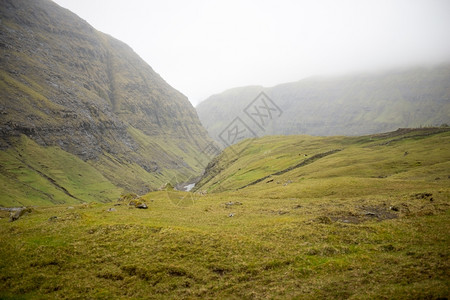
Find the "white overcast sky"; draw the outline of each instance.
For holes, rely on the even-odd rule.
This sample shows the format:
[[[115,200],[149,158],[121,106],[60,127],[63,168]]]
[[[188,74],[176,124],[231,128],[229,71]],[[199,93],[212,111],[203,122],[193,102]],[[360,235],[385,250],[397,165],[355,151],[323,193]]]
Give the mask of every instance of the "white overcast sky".
[[[308,76],[372,70],[413,65],[426,65],[450,61],[450,0],[314,0],[306,1],[296,0],[148,0],[53,0],[58,4],[74,12],[97,29],[118,38],[129,45],[171,85],[187,96],[194,105],[211,95],[237,86],[252,85],[272,86],[281,83],[296,81]]]

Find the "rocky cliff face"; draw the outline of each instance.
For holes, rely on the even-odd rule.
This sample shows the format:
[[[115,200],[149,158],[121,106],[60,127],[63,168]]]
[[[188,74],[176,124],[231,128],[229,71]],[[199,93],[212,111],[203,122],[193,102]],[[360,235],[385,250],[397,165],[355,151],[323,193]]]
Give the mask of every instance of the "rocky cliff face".
[[[86,22],[67,10],[48,0],[0,0],[0,7],[0,61],[0,141],[3,152],[15,146],[14,137],[24,134],[42,146],[56,146],[81,158],[101,171],[111,182],[128,190],[140,192],[155,188],[174,177],[184,178],[200,173],[203,164],[196,161],[208,160],[200,153],[210,141],[197,116],[196,112],[185,96],[170,86],[127,45],[107,35],[97,31]]]

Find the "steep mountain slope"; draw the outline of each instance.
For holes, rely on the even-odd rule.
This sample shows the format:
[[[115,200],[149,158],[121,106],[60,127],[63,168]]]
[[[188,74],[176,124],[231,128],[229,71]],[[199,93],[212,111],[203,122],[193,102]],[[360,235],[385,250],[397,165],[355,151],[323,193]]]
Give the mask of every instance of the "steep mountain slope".
[[[41,198],[51,202],[79,201],[72,197],[58,197],[53,193],[42,192],[39,187],[32,187],[27,180],[21,180],[19,175],[24,169],[54,187],[59,186],[64,187],[64,182],[58,182],[58,176],[54,176],[45,155],[33,158],[34,164],[42,158],[41,167],[32,167],[22,158],[23,143],[45,152],[51,146],[78,158],[77,162],[83,162],[98,171],[104,180],[109,182],[108,187],[118,191],[116,187],[140,193],[157,188],[175,176],[182,178],[198,175],[207,159],[201,152],[210,141],[193,108],[185,96],[171,87],[127,45],[107,35],[97,31],[87,23],[69,11],[48,0],[0,0],[0,35],[1,62],[0,67],[0,126],[2,157],[2,177],[16,183],[20,195],[2,193],[1,203],[12,197],[18,205],[28,192],[39,193]],[[102,191],[87,189],[86,194],[92,193],[91,198],[105,199],[99,193],[111,194],[106,189]],[[71,172],[65,168],[60,168],[63,173]],[[17,164],[9,164],[12,158]]]
[[[450,122],[450,64],[429,68],[421,68],[335,77],[311,78],[296,82],[283,84],[270,88],[255,86],[236,88],[211,96],[196,107],[200,119],[212,138],[220,141],[219,135],[235,117],[240,117],[258,136],[280,134],[343,135],[360,135],[393,130],[403,127],[417,127],[423,125],[438,125]],[[262,90],[281,111],[280,117],[265,118],[266,124],[262,131],[244,112]],[[266,114],[266,110],[260,108],[260,114]]]

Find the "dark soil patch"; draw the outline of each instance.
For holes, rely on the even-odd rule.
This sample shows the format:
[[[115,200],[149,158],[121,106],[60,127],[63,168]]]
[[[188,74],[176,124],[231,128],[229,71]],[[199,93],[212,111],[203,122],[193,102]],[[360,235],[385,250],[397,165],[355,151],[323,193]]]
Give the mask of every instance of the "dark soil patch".
[[[398,218],[398,215],[394,211],[390,210],[384,206],[364,206],[359,208],[354,212],[335,212],[329,217],[332,221],[336,222],[356,224],[359,224],[364,222],[373,220],[380,221]]]

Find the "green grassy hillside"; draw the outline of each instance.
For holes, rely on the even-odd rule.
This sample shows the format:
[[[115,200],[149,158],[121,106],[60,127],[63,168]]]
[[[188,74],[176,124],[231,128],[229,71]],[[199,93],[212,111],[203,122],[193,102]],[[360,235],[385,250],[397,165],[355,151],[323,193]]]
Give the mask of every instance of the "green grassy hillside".
[[[144,157],[152,157],[154,161],[162,161],[165,156],[178,157],[191,166],[192,173],[182,173],[177,170],[159,170],[155,164],[146,169],[128,159],[124,156],[106,154],[97,160],[84,161],[74,155],[64,151],[58,147],[43,147],[24,135],[9,139],[13,146],[0,152],[0,181],[2,185],[2,192],[0,196],[0,206],[13,207],[35,205],[59,204],[66,203],[70,204],[95,201],[100,202],[109,202],[117,200],[121,194],[131,190],[133,186],[139,185],[149,190],[162,186],[168,182],[182,182],[189,179],[191,175],[200,173],[207,160],[201,158],[194,158],[197,153],[195,148],[186,143],[182,152],[178,147],[181,143],[177,145],[170,139],[156,139],[148,140],[148,136],[136,129],[130,129],[130,133],[138,142],[139,147],[135,153]],[[121,181],[120,188],[116,183]],[[185,166],[180,165],[180,169]]]
[[[448,179],[448,166],[450,159],[448,128],[425,128],[423,129],[401,129],[391,133],[357,137],[323,137],[301,136],[270,136],[241,143],[228,148],[210,163],[201,181],[197,184],[196,189],[211,192],[238,190],[249,185],[245,190],[251,192],[264,191],[264,193],[276,194],[286,190],[284,184],[289,181],[289,191],[306,193],[312,184],[326,185],[326,181],[334,182],[338,177],[342,185],[352,187],[357,182],[363,185],[383,185],[403,181],[410,182],[416,173],[422,174],[421,179],[429,172],[429,180],[434,183],[436,178]],[[342,187],[341,192],[347,190]]]
[[[176,176],[182,180],[200,175],[208,157],[202,152],[211,141],[187,98],[169,85],[127,45],[95,29],[79,17],[49,0],[1,0],[0,5],[0,45],[2,53],[0,68],[0,147],[2,164],[26,168],[30,167],[17,162],[17,155],[28,155],[21,152],[23,135],[37,143],[34,147],[45,155],[32,158],[35,165],[46,165],[47,169],[37,169],[29,177],[17,176],[10,172],[1,175],[0,184],[5,186],[0,201],[0,205],[16,205],[34,200],[36,204],[70,202],[77,198],[81,201],[115,199],[119,189],[142,194],[156,189]],[[84,169],[89,167],[92,176],[83,176],[82,182],[68,170],[67,166]],[[80,183],[83,188],[82,197],[72,197],[61,191],[75,189]],[[111,188],[102,186],[101,181],[113,184],[115,192],[97,193]],[[57,152],[58,159],[51,164],[47,158]],[[63,172],[65,179],[61,181],[53,173]],[[24,197],[30,190],[31,185],[33,197]],[[60,187],[55,186],[49,178],[56,180]],[[73,156],[80,158],[74,162]]]
[[[64,151],[57,147],[43,148],[24,135],[16,140],[16,147],[0,152],[0,157],[2,192],[0,196],[0,205],[5,206],[22,206],[70,203],[70,204],[96,201],[103,202],[108,202],[119,197],[122,191],[108,180],[98,171],[94,167],[75,156]]]
[[[141,198],[150,206],[145,210],[136,209],[124,201],[106,204],[98,203],[33,207],[31,213],[9,223],[7,213],[0,211],[0,298],[93,298],[106,299],[129,298],[287,299],[444,299],[450,297],[449,228],[450,190],[449,186],[450,134],[449,129],[425,129],[420,130],[404,130],[372,136],[319,138],[306,136],[268,137],[255,140],[237,158],[229,148],[217,160],[210,164],[207,175],[196,193],[169,190],[150,193]],[[251,185],[255,181],[275,173],[264,180]]]

